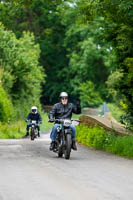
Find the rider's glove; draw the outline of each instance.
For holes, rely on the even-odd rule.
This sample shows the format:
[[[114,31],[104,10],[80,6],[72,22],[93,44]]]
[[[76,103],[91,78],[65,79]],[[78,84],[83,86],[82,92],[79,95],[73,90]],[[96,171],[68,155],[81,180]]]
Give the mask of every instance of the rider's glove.
[[[26,122],[28,122],[27,118],[25,121]]]

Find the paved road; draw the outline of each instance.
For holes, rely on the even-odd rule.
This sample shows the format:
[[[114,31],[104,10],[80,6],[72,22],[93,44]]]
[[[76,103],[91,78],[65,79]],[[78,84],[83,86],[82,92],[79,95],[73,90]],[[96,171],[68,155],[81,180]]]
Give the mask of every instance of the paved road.
[[[30,139],[12,140],[0,140],[0,200],[71,200],[133,200],[133,160],[124,159],[104,152],[92,150],[82,146],[78,145],[78,152],[73,151],[70,160],[66,160],[63,158],[57,158],[56,154],[53,153],[48,150],[49,146],[49,134],[44,134],[40,139],[36,139],[36,141],[30,141]]]

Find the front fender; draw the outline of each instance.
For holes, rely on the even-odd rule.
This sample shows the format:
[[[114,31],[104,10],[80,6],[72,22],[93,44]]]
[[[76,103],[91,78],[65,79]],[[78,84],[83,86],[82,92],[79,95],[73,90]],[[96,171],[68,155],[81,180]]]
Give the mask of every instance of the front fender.
[[[72,132],[71,128],[67,128],[69,129],[65,129],[65,134],[71,134],[72,136]]]

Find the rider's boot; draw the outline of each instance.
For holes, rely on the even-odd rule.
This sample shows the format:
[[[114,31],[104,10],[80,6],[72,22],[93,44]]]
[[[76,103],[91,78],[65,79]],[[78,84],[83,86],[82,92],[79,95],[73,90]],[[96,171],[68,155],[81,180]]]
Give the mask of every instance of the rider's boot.
[[[27,131],[25,136],[23,137],[28,137],[29,136],[29,132]]]
[[[38,137],[40,137],[40,131],[38,131]]]
[[[72,142],[72,148],[73,150],[77,150],[77,148],[75,140],[73,141]]]
[[[55,146],[55,142],[53,140],[50,144],[50,149],[49,147],[50,151],[54,150]]]

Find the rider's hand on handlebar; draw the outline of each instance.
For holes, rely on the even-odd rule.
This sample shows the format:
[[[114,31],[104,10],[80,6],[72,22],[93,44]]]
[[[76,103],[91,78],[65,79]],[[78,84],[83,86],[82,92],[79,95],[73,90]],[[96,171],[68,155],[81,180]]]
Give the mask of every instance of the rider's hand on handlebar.
[[[26,122],[28,122],[27,118],[25,121]]]

